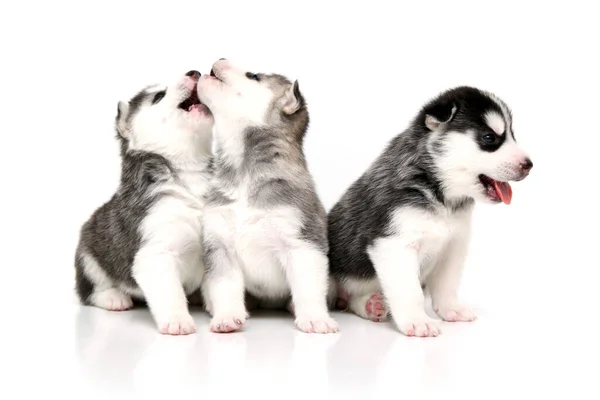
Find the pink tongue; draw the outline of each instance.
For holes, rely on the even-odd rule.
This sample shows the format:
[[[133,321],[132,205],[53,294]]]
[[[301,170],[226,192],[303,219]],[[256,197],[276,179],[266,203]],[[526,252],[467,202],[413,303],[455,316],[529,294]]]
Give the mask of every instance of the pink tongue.
[[[512,195],[512,189],[510,185],[506,182],[498,182],[500,181],[493,180],[494,187],[500,198],[504,203],[508,205],[511,203]]]

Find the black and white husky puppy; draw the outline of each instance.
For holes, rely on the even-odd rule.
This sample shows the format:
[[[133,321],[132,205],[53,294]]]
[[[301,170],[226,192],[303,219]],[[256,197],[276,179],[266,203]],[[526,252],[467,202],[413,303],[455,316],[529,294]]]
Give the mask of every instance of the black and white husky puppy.
[[[201,220],[205,193],[210,176],[211,145],[213,118],[208,108],[199,102],[196,88],[200,73],[191,71],[171,85],[147,87],[127,102],[119,102],[115,124],[121,146],[122,169],[120,186],[110,200],[94,212],[82,228],[75,260],[77,294],[82,303],[116,311],[130,309],[133,304],[132,297],[145,300],[162,334],[188,334],[195,331],[195,324],[189,313],[186,296],[200,288],[204,272],[201,236]]]
[[[444,321],[472,321],[476,315],[458,300],[457,291],[470,237],[471,217],[475,201],[510,204],[513,190],[507,181],[523,180],[534,166],[529,157],[517,143],[512,128],[512,115],[506,104],[494,95],[472,87],[458,87],[442,93],[423,107],[406,131],[396,136],[373,164],[347,191],[330,212],[328,220],[330,271],[351,311],[364,318],[379,321],[386,319],[389,311],[399,330],[409,336],[437,336],[440,332],[438,324],[426,315],[424,308],[424,288],[431,296],[434,310]]]
[[[303,151],[303,141],[309,122],[309,114],[297,82],[292,82],[278,74],[257,74],[243,70],[222,58],[214,64],[210,75],[203,76],[198,83],[199,99],[209,107],[215,119],[215,171],[207,201],[204,218],[204,238],[206,274],[202,289],[207,309],[212,314],[211,331],[228,332],[240,329],[248,316],[245,293],[269,305],[293,303],[297,327],[304,332],[329,333],[338,331],[338,325],[330,316],[327,308],[328,274],[326,212],[319,199]]]

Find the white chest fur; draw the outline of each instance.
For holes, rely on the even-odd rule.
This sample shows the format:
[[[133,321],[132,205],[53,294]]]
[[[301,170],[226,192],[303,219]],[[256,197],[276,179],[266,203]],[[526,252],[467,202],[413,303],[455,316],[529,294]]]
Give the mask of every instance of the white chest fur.
[[[462,210],[454,212],[441,207],[436,212],[432,212],[414,209],[402,208],[395,212],[392,219],[392,230],[400,245],[404,245],[417,251],[420,267],[420,277],[423,281],[440,262],[444,261],[446,253],[454,246],[462,247],[469,237],[471,222],[472,208],[468,207]]]
[[[229,204],[207,209],[204,222],[206,229],[210,229],[223,239],[223,243],[227,248],[228,253],[234,255],[244,276],[244,283],[248,291],[257,296],[265,298],[282,298],[290,295],[290,290],[283,265],[287,261],[282,259],[288,253],[289,249],[297,245],[301,228],[301,221],[298,210],[290,207],[278,207],[267,210],[255,208],[248,204],[244,188],[236,192],[236,200]]]
[[[185,172],[179,174],[177,179],[172,179],[159,186],[156,191],[162,195],[149,211],[140,228],[145,246],[139,251],[151,254],[169,254],[175,265],[182,283],[187,292],[195,290],[199,285],[203,276],[202,253],[202,218],[204,203],[203,197],[207,187],[207,180],[202,172]]]

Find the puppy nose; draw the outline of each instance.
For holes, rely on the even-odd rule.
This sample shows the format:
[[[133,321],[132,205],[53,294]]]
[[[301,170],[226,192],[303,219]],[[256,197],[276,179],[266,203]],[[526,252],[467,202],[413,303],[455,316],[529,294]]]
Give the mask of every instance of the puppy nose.
[[[528,172],[532,169],[533,165],[531,159],[527,158],[521,163],[521,167],[524,172]]]
[[[190,71],[186,73],[186,76],[194,78],[199,78],[201,76],[200,72],[199,72],[195,70],[190,70]]]

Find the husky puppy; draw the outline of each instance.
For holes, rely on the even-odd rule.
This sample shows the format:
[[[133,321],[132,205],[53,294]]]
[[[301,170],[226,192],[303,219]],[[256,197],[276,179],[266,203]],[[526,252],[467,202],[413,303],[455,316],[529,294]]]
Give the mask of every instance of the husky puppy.
[[[187,334],[195,332],[195,324],[189,313],[186,295],[191,294],[200,287],[204,272],[202,260],[201,219],[205,193],[209,180],[213,118],[209,109],[198,101],[196,88],[200,72],[190,71],[172,85],[147,87],[127,102],[119,102],[115,124],[121,146],[122,169],[120,186],[110,200],[94,212],[82,228],[75,258],[76,290],[81,303],[119,312],[131,308],[133,299],[145,300],[162,334]]]
[[[214,64],[210,75],[203,76],[198,83],[198,96],[210,108],[215,120],[215,170],[204,214],[204,239],[206,274],[202,289],[207,310],[212,315],[211,330],[215,332],[229,332],[241,328],[248,316],[244,292],[269,304],[293,302],[297,328],[305,332],[329,333],[338,331],[338,324],[331,318],[327,307],[328,275],[326,212],[319,199],[303,153],[303,141],[309,122],[309,114],[297,81],[292,83],[282,75],[247,72],[222,59]]]
[[[444,321],[473,321],[476,315],[458,300],[457,291],[470,237],[471,217],[475,201],[511,204],[512,190],[508,182],[523,180],[533,167],[532,161],[516,141],[512,126],[512,115],[506,104],[494,95],[472,87],[458,87],[442,93],[423,107],[406,131],[396,136],[370,167],[346,192],[329,213],[328,223],[330,274],[341,289],[341,298],[346,297],[349,310],[364,318],[379,321],[385,320],[389,310],[399,330],[407,336],[437,336],[440,332],[439,325],[425,314],[424,307],[424,290],[431,295],[434,310]]]

